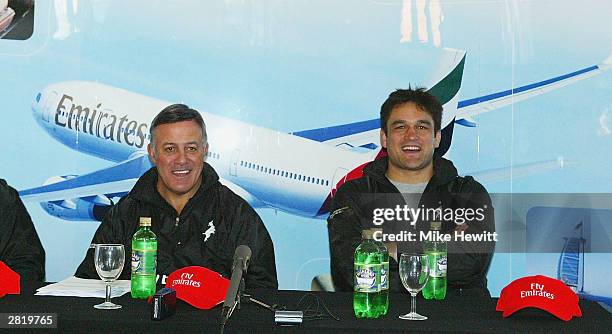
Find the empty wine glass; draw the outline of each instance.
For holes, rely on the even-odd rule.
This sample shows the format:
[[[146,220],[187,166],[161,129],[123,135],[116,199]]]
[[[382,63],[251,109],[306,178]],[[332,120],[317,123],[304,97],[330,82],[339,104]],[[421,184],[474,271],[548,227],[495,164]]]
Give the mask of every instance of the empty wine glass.
[[[407,314],[398,316],[400,319],[409,320],[426,320],[428,317],[416,313],[416,297],[418,293],[426,284],[429,277],[429,265],[428,256],[425,254],[417,254],[405,253],[401,255],[399,265],[399,272],[402,283],[412,296],[411,301],[411,311]]]
[[[111,283],[117,279],[123,270],[125,259],[125,252],[123,244],[97,244],[95,247],[94,261],[96,270],[99,276],[106,284],[106,297],[105,302],[94,306],[94,308],[101,309],[118,309],[122,306],[111,302]]]

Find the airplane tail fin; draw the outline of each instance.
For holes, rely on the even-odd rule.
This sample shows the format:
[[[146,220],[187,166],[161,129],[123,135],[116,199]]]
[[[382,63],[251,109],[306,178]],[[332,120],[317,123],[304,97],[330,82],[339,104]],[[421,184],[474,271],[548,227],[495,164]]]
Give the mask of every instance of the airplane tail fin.
[[[438,98],[444,109],[442,121],[441,140],[439,147],[435,151],[435,156],[440,157],[444,155],[449,149],[451,144],[454,127],[455,116],[457,113],[457,107],[460,95],[460,91],[465,63],[466,56],[466,52],[462,50],[450,49],[447,48],[437,67],[438,71],[438,77],[443,77],[429,89],[430,93]]]

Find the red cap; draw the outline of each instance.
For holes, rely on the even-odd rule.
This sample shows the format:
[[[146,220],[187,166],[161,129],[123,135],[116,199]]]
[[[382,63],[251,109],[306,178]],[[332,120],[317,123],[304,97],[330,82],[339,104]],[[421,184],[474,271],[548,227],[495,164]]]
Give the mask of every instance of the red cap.
[[[20,275],[7,266],[4,262],[0,261],[0,297],[3,297],[7,294],[20,294]]]
[[[535,307],[546,311],[552,314],[561,320],[568,321],[574,316],[581,318],[582,314],[578,304],[579,299],[575,292],[562,282],[562,281],[541,275],[520,278],[515,280],[505,287],[502,291],[496,307],[496,311],[503,311],[503,317],[507,317],[517,311],[527,307]]]
[[[229,287],[230,281],[216,272],[200,266],[190,266],[176,270],[167,277],[166,282],[166,287],[175,289],[178,298],[186,302],[199,309],[209,309],[223,302],[226,294]]]

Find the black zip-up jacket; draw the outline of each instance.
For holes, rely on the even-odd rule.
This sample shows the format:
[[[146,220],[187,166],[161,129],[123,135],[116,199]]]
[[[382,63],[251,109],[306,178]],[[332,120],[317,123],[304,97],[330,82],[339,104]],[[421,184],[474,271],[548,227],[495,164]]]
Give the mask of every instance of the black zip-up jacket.
[[[405,206],[405,200],[398,190],[386,177],[388,158],[384,157],[371,162],[366,166],[362,177],[343,184],[334,196],[328,224],[332,277],[336,291],[353,291],[353,256],[356,248],[362,240],[361,231],[373,227],[374,208],[394,208],[398,205]],[[494,214],[490,198],[485,188],[471,177],[459,177],[452,162],[443,158],[435,158],[434,163],[434,174],[428,183],[420,199],[419,207],[428,208],[484,208],[483,213],[484,221],[470,222],[464,234],[479,234],[484,231],[495,232]],[[492,256],[495,242],[448,242],[448,253],[447,282],[449,289],[478,289],[488,295],[486,275]],[[390,257],[390,286],[392,291],[403,291],[398,273],[398,263]],[[411,243],[398,243],[398,254],[401,250],[422,252],[422,244],[418,241]],[[419,221],[414,227],[403,225],[405,231],[429,231],[430,223]],[[457,225],[452,221],[443,221],[442,232],[453,235]],[[398,228],[388,226],[398,222],[386,221],[381,225],[384,233],[396,233]]]
[[[35,281],[44,281],[45,273],[45,253],[31,219],[16,190],[8,185],[5,180],[0,179],[0,259],[13,270],[19,274],[22,281],[28,280]]]
[[[158,175],[155,166],[146,172],[137,182],[129,194],[120,200],[107,214],[93,237],[92,243],[120,243],[125,246],[126,260],[120,279],[130,279],[131,239],[139,227],[139,217],[152,217],[151,229],[156,234],[158,243],[157,268],[158,275],[167,275],[180,268],[193,265],[202,266],[215,271],[227,278],[231,277],[234,250],[241,244],[251,247],[252,255],[245,280],[246,289],[263,288],[278,288],[273,244],[266,228],[258,215],[247,202],[219,182],[218,175],[209,164],[204,163],[200,188],[188,202],[179,216],[173,207],[164,200],[156,189]],[[94,250],[90,249],[75,275],[82,278],[98,278],[93,261]]]

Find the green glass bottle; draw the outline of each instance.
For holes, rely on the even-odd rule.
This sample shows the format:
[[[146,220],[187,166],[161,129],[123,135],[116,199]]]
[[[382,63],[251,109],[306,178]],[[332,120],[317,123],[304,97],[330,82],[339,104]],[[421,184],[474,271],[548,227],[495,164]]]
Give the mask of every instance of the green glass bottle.
[[[156,236],[151,230],[151,218],[147,217],[141,217],[139,223],[140,228],[137,230],[132,239],[131,286],[131,297],[136,298],[145,299],[155,294],[156,290],[157,241]]]
[[[447,287],[447,242],[437,240],[427,241],[423,243],[424,252],[428,255],[430,273],[428,281],[422,291],[424,299],[432,299],[441,300],[445,299]],[[441,233],[441,222],[432,222],[430,230],[432,234],[437,234]]]
[[[379,299],[380,285],[381,255],[379,246],[372,240],[372,230],[364,230],[362,233],[363,241],[356,249],[354,255],[354,284],[353,307],[356,318],[377,318],[381,315],[380,298]]]
[[[389,281],[390,277],[389,272],[389,255],[388,250],[385,244],[381,240],[377,242],[377,238],[382,238],[383,228],[372,228],[373,238],[374,242],[378,245],[381,255],[380,283],[379,295],[376,297],[380,300],[376,303],[380,306],[380,314],[385,316],[388,312],[389,302]]]

